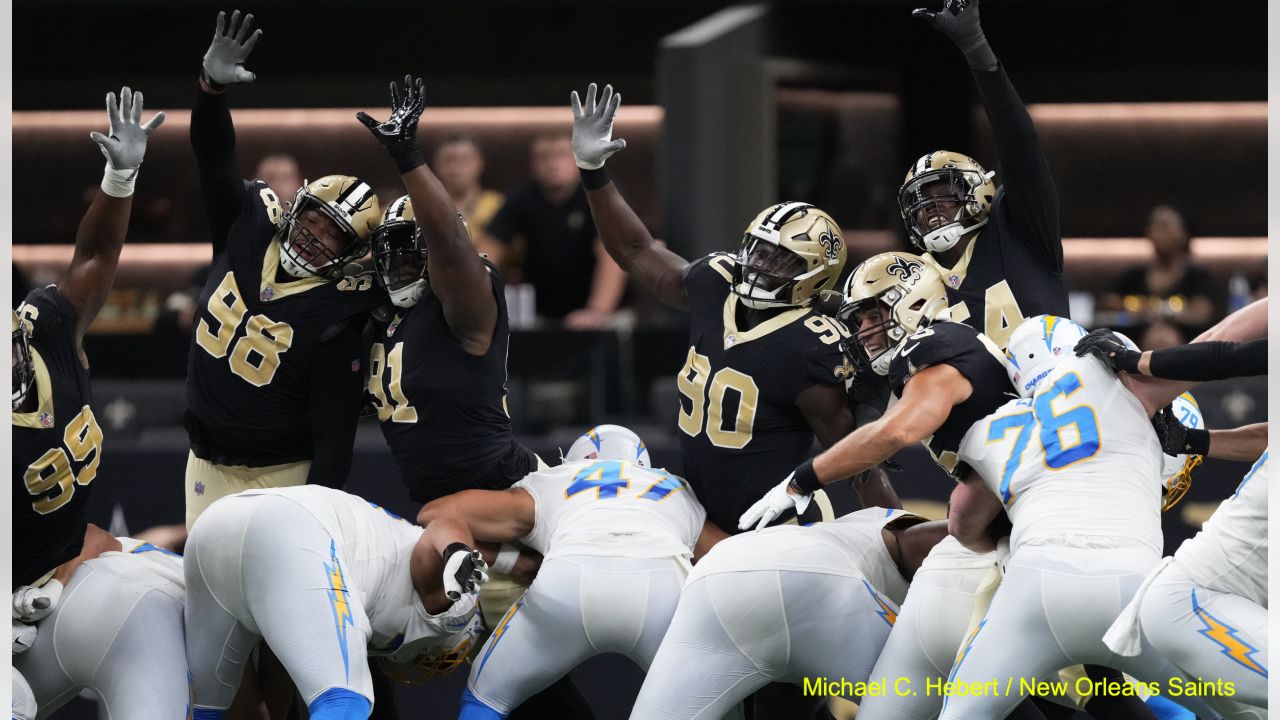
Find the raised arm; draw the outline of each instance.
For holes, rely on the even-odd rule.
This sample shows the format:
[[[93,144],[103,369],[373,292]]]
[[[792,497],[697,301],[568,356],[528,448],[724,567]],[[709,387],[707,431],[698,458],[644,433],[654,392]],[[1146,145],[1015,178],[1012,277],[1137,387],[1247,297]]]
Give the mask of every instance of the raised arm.
[[[199,83],[200,90],[191,116],[190,135],[198,166],[202,195],[211,229],[214,258],[222,252],[230,226],[239,212],[243,197],[243,182],[236,163],[234,126],[223,94],[229,84],[252,81],[257,77],[242,66],[263,32],[260,29],[251,33],[253,14],[246,15],[242,21],[238,10],[232,14],[228,25],[225,12],[219,12],[213,39],[204,57]]]
[[[165,119],[164,113],[159,113],[144,125],[140,123],[143,110],[143,95],[123,87],[117,104],[115,93],[107,93],[106,102],[109,125],[109,137],[97,132],[89,134],[107,159],[101,185],[77,230],[73,257],[58,286],[59,291],[76,310],[75,342],[83,360],[82,340],[88,328],[98,314],[111,288],[128,227],[135,181],[145,154],[148,137]]]
[[[1033,123],[1026,108],[990,47],[981,26],[978,0],[945,0],[942,10],[933,12],[918,8],[913,14],[947,36],[963,54],[973,74],[983,106],[989,119],[1002,175],[1001,189],[1005,196],[999,211],[1007,216],[1018,239],[1026,244],[1046,268],[1058,274],[1063,271],[1064,262],[1059,219],[1059,204],[1055,184]]]
[[[572,143],[576,162],[581,172],[594,222],[605,249],[621,269],[635,277],[639,284],[668,306],[687,311],[688,301],[684,286],[684,273],[689,263],[653,237],[611,181],[603,165],[610,156],[625,147],[625,139],[612,140],[612,124],[621,101],[621,94],[614,94],[612,87],[607,85],[600,103],[596,102],[596,86],[593,82],[588,87],[585,107],[575,91],[570,95],[574,117]]]
[[[380,123],[361,111],[356,116],[386,148],[395,163],[410,197],[416,222],[424,235],[427,247],[427,270],[432,292],[440,299],[446,322],[455,338],[469,354],[480,356],[488,351],[497,325],[498,307],[488,269],[472,244],[464,222],[444,187],[428,167],[416,141],[418,121],[424,107],[422,80],[406,76],[403,96],[391,83],[392,112],[389,120]]]

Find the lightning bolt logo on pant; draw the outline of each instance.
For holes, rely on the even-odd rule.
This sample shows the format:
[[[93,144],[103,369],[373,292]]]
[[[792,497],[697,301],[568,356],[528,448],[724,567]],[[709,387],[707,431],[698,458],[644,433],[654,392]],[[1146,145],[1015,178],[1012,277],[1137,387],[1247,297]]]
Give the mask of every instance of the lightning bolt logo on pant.
[[[1191,595],[1193,613],[1206,626],[1196,631],[1222,648],[1221,653],[1247,669],[1264,677],[1268,677],[1268,670],[1251,657],[1260,650],[1246,642],[1237,635],[1238,631],[1212,615],[1203,607],[1199,605],[1194,588]]]
[[[331,539],[330,552],[331,563],[324,563],[329,582],[329,596],[338,639],[344,664],[344,671],[349,679],[349,661],[347,637],[347,627],[354,627],[354,619],[351,612],[350,600],[343,570],[339,560],[336,555],[336,543]]]

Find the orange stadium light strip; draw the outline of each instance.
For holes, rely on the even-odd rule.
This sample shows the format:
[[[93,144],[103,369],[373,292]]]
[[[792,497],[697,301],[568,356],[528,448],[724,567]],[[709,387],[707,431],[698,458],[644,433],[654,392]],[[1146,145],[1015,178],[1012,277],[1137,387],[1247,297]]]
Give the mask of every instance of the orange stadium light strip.
[[[1049,123],[1131,123],[1138,122],[1217,123],[1226,121],[1267,122],[1267,102],[1182,102],[1178,103],[1046,103],[1029,105],[1028,110],[1034,120]]]
[[[1066,238],[1063,242],[1066,260],[1100,260],[1112,258],[1133,261],[1153,257],[1149,241],[1143,238]],[[138,245],[124,245],[120,263],[128,265],[200,264],[208,262],[213,250],[208,243],[150,243]],[[1267,237],[1202,237],[1193,240],[1192,249],[1195,257],[1207,260],[1219,258],[1253,259],[1266,257],[1267,251]],[[74,247],[70,244],[15,244],[13,248],[13,262],[24,265],[41,265],[64,264],[70,261]]]
[[[431,108],[421,121],[424,126],[504,126],[517,122],[528,123],[563,124],[572,119],[567,100],[564,106],[484,107],[464,108]],[[285,109],[236,109],[235,124],[239,128],[299,125],[330,127],[349,127],[356,111],[386,114],[386,107],[371,108]],[[19,111],[12,114],[13,130],[95,127],[102,123],[102,111]],[[621,122],[660,123],[664,115],[663,108],[653,105],[621,106],[618,117]],[[164,109],[169,123],[190,124],[190,109]],[[148,114],[156,110],[148,109]]]

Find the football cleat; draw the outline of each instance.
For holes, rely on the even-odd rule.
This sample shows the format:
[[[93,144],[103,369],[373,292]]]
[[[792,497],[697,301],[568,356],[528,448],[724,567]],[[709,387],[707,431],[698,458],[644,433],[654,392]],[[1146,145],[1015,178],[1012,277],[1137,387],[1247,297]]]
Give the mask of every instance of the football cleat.
[[[766,209],[753,220],[744,233],[733,275],[733,291],[746,306],[756,309],[808,306],[820,291],[834,287],[847,259],[847,251],[839,226],[827,213],[808,203],[784,202]]]

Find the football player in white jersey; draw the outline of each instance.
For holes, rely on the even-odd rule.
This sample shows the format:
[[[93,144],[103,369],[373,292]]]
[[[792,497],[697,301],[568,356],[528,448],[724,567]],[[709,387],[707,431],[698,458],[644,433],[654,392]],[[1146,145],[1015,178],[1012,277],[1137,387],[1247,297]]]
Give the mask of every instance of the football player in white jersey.
[[[521,542],[545,555],[538,575],[523,597],[510,608],[474,661],[459,717],[469,720],[504,718],[516,707],[591,656],[611,652],[623,654],[647,671],[670,623],[689,569],[689,557],[702,554],[726,533],[707,521],[705,511],[682,479],[650,466],[649,454],[642,440],[627,428],[601,424],[577,439],[559,466],[533,472],[505,491],[467,490],[427,503],[417,518],[429,530],[444,520],[463,519],[477,541]]]
[[[892,627],[911,578],[929,552],[946,535],[946,521],[931,521],[893,509],[867,508],[835,520],[805,527],[780,526],[735,536],[721,543],[696,565],[685,587],[673,620],[633,708],[631,719],[667,718],[718,719],[768,682],[805,683],[811,693],[851,696],[884,692],[925,693],[926,689],[899,677],[881,678],[870,673]],[[866,688],[868,678],[881,685]]]
[[[960,460],[975,470],[961,482],[979,486],[963,496],[967,507],[952,507],[949,529],[962,543],[983,542],[988,522],[1004,508],[1013,524],[1010,553],[1003,580],[985,617],[966,638],[949,676],[954,688],[967,689],[944,698],[942,719],[1003,718],[1026,693],[1024,679],[1045,678],[1064,667],[1087,662],[1116,668],[1144,681],[1159,683],[1162,690],[1182,680],[1176,667],[1145,644],[1132,658],[1115,656],[1101,638],[1158,560],[1163,547],[1160,527],[1162,448],[1149,420],[1158,408],[1148,406],[1128,389],[1131,379],[1117,376],[1097,358],[1075,358],[1071,351],[1086,332],[1070,320],[1041,315],[1028,320],[1012,334],[1007,352],[1009,377],[1022,398],[1011,401],[973,426],[961,441]],[[1214,713],[1188,696],[1188,708],[1208,716]]]
[[[118,538],[116,548],[78,566],[51,612],[38,623],[36,640],[29,650],[13,657],[13,668],[28,682],[27,708],[14,707],[14,717],[35,718],[34,705],[38,704],[40,716],[46,717],[87,688],[99,701],[100,717],[118,720],[166,720],[190,716],[189,691],[183,629],[183,588],[182,557],[130,538]]]
[[[486,578],[485,566],[464,523],[445,520],[426,531],[356,496],[318,485],[250,490],[218,500],[195,522],[185,549],[187,655],[196,718],[220,719],[230,706],[250,656],[261,639],[270,645],[294,682],[313,719],[368,718],[374,696],[367,656],[381,656],[390,676],[431,676],[460,665],[481,629],[474,595]]]

